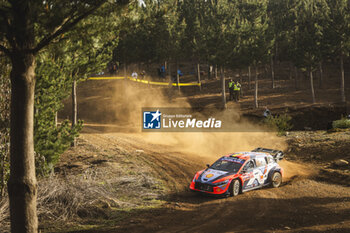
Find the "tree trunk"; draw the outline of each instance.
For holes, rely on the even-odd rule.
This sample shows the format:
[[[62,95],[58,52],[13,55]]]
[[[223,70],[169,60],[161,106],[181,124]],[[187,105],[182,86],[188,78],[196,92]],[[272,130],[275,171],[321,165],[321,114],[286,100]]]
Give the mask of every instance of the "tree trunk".
[[[290,61],[289,66],[289,80],[292,80],[293,76],[292,73],[293,75],[293,65]]]
[[[220,75],[222,86],[222,98],[223,108],[225,109],[227,108],[226,101],[226,94],[225,89],[226,87],[224,74],[222,65],[220,68]]]
[[[310,76],[310,85],[311,89],[312,101],[313,105],[316,101],[315,100],[315,98],[314,86],[313,81],[313,71],[312,73],[311,68],[309,72]]]
[[[4,196],[5,190],[5,178],[4,173],[5,165],[4,167],[5,163],[6,153],[1,154],[3,155],[0,154],[0,199]],[[1,144],[4,143],[1,139],[0,142]]]
[[[211,78],[211,66],[212,65],[208,64],[208,75],[207,76],[209,81]]]
[[[259,107],[258,102],[258,67],[259,66],[255,65],[255,85],[254,104],[255,108],[258,108]]]
[[[274,90],[275,86],[275,79],[274,64],[273,58],[271,55],[271,75],[272,87]]]
[[[56,129],[58,126],[58,113],[56,110],[55,115],[55,120],[54,118],[55,124]]]
[[[242,84],[243,82],[242,71],[243,70],[239,69],[239,77],[240,81],[239,81],[241,85],[240,93],[239,94],[241,98],[243,95],[243,91]]]
[[[341,77],[341,88],[340,86],[341,92],[341,100],[342,102],[346,102],[345,89],[345,83],[344,68],[343,55],[342,53],[340,57],[340,61]]]
[[[248,88],[250,91],[251,87],[251,66],[248,66]]]
[[[200,67],[200,66],[199,62],[198,64],[197,62],[197,80],[199,84],[201,83]],[[200,84],[199,87],[200,92],[201,90],[201,86]]]
[[[218,69],[216,64],[215,67],[215,78],[217,81],[218,78],[218,74],[217,76],[218,72]]]
[[[167,68],[168,74],[169,79],[168,77],[169,82],[169,85],[171,85],[173,81],[172,77],[171,76],[171,66],[169,61],[168,66],[168,70]]]
[[[127,81],[127,66],[125,61],[123,66],[124,74],[124,83],[126,89]]]
[[[10,177],[8,183],[8,190],[10,203],[11,233],[26,233],[38,231],[38,225],[36,209],[37,188],[37,184],[35,172],[34,149],[33,135],[34,105],[35,77],[35,56],[31,54],[19,51],[11,56],[12,67],[11,76],[11,106],[10,157]]]
[[[295,89],[298,90],[298,70],[296,66],[294,67],[295,71]]]
[[[178,71],[179,69],[179,65],[177,61],[176,63],[176,74],[177,82],[178,92],[180,92],[180,87],[179,82],[180,84],[179,79],[179,75]]]
[[[322,88],[323,88],[323,71],[322,62],[320,62],[319,65],[319,72],[320,72],[319,76],[320,74],[319,79],[319,87]]]
[[[77,84],[75,79],[72,84],[72,129],[77,123]],[[71,145],[73,147],[77,146],[76,145],[76,139],[75,137]]]

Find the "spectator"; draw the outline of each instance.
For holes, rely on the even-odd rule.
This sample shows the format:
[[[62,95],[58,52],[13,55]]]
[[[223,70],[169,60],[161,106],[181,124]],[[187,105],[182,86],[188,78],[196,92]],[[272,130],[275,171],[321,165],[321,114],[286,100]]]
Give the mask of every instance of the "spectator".
[[[237,80],[236,85],[238,91],[237,94],[237,100],[239,101],[240,100],[241,92],[241,85]]]
[[[158,76],[161,78],[165,78],[166,74],[165,66],[164,65],[160,65],[160,68],[157,68]]]
[[[145,70],[144,70],[140,73],[141,79],[144,79],[146,74]]]
[[[233,87],[234,96],[235,102],[238,102],[239,100],[239,88],[238,83],[239,85],[238,81],[236,82],[234,82]]]
[[[161,75],[159,75],[163,78],[165,78],[165,72],[166,74],[165,66],[163,65],[161,65],[160,72]]]
[[[135,71],[131,74],[132,78],[133,78],[137,79],[138,77],[137,71],[136,73]]]
[[[229,90],[229,99],[230,101],[234,99],[234,89],[233,91],[234,82],[231,78],[228,84]]]
[[[271,113],[267,106],[266,105],[264,112],[263,111],[263,116],[266,118],[271,115]]]

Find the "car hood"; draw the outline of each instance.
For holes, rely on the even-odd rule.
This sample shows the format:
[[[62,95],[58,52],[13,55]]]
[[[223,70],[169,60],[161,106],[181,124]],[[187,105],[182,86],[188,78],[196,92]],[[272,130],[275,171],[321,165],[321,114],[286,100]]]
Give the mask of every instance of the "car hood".
[[[198,179],[202,182],[212,182],[227,175],[229,172],[222,171],[213,169],[208,168],[210,169],[205,170],[199,177]]]

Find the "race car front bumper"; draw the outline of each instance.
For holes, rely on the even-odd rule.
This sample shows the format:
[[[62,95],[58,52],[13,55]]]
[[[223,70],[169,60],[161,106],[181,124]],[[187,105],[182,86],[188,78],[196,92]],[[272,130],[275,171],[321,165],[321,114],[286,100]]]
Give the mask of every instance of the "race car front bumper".
[[[227,195],[229,194],[229,190],[230,182],[227,183],[222,185],[213,185],[211,184],[193,181],[192,181],[190,185],[190,190],[203,193],[217,195]]]

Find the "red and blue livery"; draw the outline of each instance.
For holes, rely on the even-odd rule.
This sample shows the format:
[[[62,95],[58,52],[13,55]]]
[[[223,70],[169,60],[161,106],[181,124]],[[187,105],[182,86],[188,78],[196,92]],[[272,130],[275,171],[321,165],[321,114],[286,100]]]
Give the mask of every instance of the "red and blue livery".
[[[207,169],[197,172],[190,185],[191,190],[203,193],[224,196],[235,196],[243,192],[263,187],[269,185],[276,188],[280,186],[282,182],[283,170],[277,162],[283,159],[284,155],[282,151],[263,148],[257,148],[250,152],[241,152],[229,154],[222,157],[211,165],[207,165]]]

